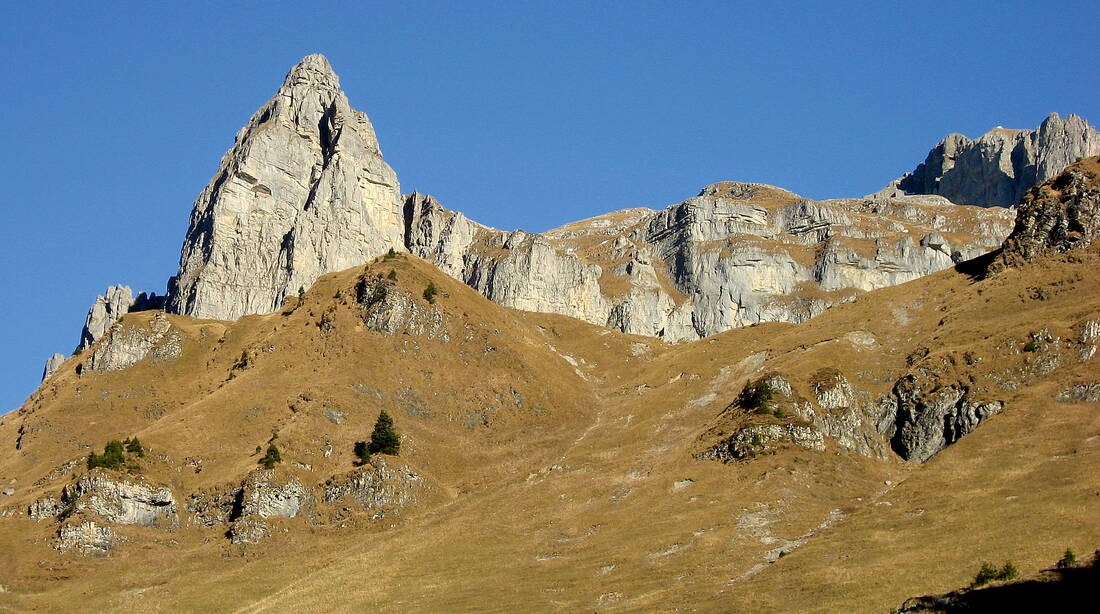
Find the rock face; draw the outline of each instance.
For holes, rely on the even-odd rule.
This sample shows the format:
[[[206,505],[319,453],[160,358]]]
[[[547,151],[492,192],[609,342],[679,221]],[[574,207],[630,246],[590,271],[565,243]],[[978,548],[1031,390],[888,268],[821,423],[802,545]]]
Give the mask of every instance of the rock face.
[[[1043,254],[1064,252],[1074,249],[1087,247],[1100,236],[1100,158],[1093,157],[1079,162],[1067,168],[1062,174],[1031,189],[1021,201],[1014,230],[1005,242],[994,268],[1019,261],[1030,261]]]
[[[899,380],[894,386],[894,394],[897,399],[897,428],[891,442],[895,451],[904,459],[924,462],[946,447],[974,430],[980,422],[999,412],[1003,406],[1002,402],[976,399],[965,385],[931,386],[920,377],[909,375]]]
[[[102,343],[97,345],[88,361],[88,367],[94,371],[107,372],[122,370],[130,367],[148,356],[161,361],[168,361],[177,358],[182,351],[182,336],[172,328],[168,317],[162,313],[156,313],[145,326],[136,323],[122,324],[111,329]]]
[[[997,127],[974,141],[960,134],[951,134],[933,148],[924,162],[896,182],[898,188],[908,194],[939,194],[955,203],[985,206],[1014,206],[1029,188],[1058,174],[1069,165],[1084,157],[1100,155],[1100,134],[1083,119],[1073,114],[1064,119],[1053,112],[1036,130],[1013,130]]]
[[[181,256],[179,273],[169,284],[168,310],[200,318],[235,319],[247,314],[272,312],[284,297],[310,285],[322,274],[359,265],[390,249],[402,247],[401,199],[398,181],[392,169],[383,160],[375,134],[367,116],[351,108],[328,61],[321,55],[309,55],[290,71],[276,95],[258,111],[238,134],[234,145],[223,158],[217,174],[195,202]]]
[[[128,525],[173,527],[178,525],[178,508],[170,488],[122,479],[101,471],[94,471],[90,475],[82,477],[74,483],[66,486],[63,491],[62,500],[69,502],[66,513],[70,514],[82,512],[92,513],[111,523]]]
[[[64,355],[59,353],[54,353],[47,361],[44,367],[42,379],[44,381],[62,365],[66,359]]]
[[[766,321],[802,322],[858,293],[912,280],[989,251],[1008,233],[1013,213],[1002,209],[961,208],[946,202],[883,197],[815,202],[767,185],[726,182],[709,186],[696,197],[662,210],[629,209],[570,224],[543,234],[510,233],[481,226],[443,208],[433,197],[414,194],[405,199],[406,243],[411,252],[430,261],[494,301],[514,308],[568,315],[627,332],[678,341],[697,339],[733,328]]]

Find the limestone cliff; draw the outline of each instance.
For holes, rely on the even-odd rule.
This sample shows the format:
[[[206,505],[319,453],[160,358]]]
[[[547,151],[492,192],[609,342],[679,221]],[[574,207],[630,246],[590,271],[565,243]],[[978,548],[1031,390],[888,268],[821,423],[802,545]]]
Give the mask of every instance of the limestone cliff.
[[[1011,210],[956,206],[944,200],[903,198],[845,199],[816,202],[764,184],[725,182],[705,187],[698,196],[658,211],[642,208],[619,211],[567,225],[543,234],[510,233],[481,226],[445,209],[433,197],[413,194],[405,202],[407,248],[495,301],[514,308],[567,315],[626,332],[679,341],[700,338],[737,327],[768,321],[802,322],[857,293],[901,283],[938,271],[996,248],[1013,223]]]
[[[273,312],[285,296],[311,286],[320,275],[358,265],[389,249],[402,247],[399,185],[394,171],[383,161],[374,130],[366,115],[351,108],[328,61],[321,55],[309,55],[293,68],[274,97],[255,113],[222,160],[218,172],[195,202],[183,248],[178,275],[169,283],[169,311],[201,318],[235,319],[245,314]]]
[[[1031,186],[1055,176],[1067,166],[1084,157],[1100,155],[1100,134],[1081,117],[1071,114],[1063,120],[1057,113],[1052,113],[1036,130],[1016,130],[997,127],[974,141],[960,134],[950,134],[932,149],[924,162],[913,171],[895,182],[896,188],[908,194],[939,194],[955,203],[985,206],[1014,206]]]

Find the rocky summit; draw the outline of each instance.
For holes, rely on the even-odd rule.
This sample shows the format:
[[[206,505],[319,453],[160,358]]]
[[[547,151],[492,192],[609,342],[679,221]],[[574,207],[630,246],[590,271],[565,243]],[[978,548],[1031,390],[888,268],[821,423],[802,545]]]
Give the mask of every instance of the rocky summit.
[[[1077,160],[1028,190],[1014,209],[958,205],[937,194],[907,194],[900,187],[867,197],[815,201],[760,183],[720,182],[663,209],[628,208],[538,233],[490,229],[420,193],[402,195],[365,116],[351,109],[327,60],[309,55],[246,126],[195,205],[178,272],[164,298],[114,285],[92,305],[75,355],[50,358],[41,384],[18,411],[0,417],[0,611],[38,611],[333,612],[359,611],[832,612],[947,611],[970,604],[1049,603],[1094,585],[1100,519],[1095,512],[1100,459],[1098,355],[1100,340],[1100,156]]]
[[[384,162],[372,125],[366,115],[351,108],[326,57],[311,54],[290,71],[276,95],[258,110],[237,135],[234,145],[224,156],[214,177],[195,202],[181,255],[179,272],[169,283],[167,308],[172,312],[202,318],[235,319],[245,314],[274,312],[284,297],[312,285],[320,275],[358,265],[392,248],[401,248],[402,237],[400,188],[394,171]]]
[[[882,193],[929,194],[940,195],[955,203],[985,206],[1014,206],[1034,184],[1053,178],[1070,164],[1082,158],[1100,155],[1100,134],[1082,118],[1072,114],[1063,119],[1053,112],[1037,129],[1030,130],[994,128],[974,141],[958,133],[950,134],[932,149],[924,162],[886,188]]]

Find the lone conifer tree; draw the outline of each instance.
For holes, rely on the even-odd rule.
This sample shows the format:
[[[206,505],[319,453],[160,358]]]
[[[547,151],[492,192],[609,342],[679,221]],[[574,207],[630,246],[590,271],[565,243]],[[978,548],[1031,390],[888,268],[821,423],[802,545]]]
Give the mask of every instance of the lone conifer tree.
[[[260,459],[259,464],[263,466],[266,469],[272,469],[278,463],[282,462],[281,456],[277,447],[272,442],[268,447],[264,456]]]
[[[395,430],[393,421],[386,411],[382,410],[377,420],[373,430],[368,448],[370,454],[380,453],[390,455],[398,455],[400,446],[400,438],[398,434]]]

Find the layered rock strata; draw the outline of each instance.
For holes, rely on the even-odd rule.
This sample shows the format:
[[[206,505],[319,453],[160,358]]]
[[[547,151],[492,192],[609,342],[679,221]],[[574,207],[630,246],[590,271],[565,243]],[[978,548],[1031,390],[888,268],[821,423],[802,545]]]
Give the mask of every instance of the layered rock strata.
[[[493,230],[447,210],[432,197],[413,193],[405,201],[406,241],[408,249],[497,302],[518,309],[563,314],[630,333],[679,341],[697,339],[733,328],[768,321],[802,322],[861,292],[897,284],[943,269],[996,248],[1011,228],[1012,212],[1002,209],[963,208],[947,203],[885,198],[811,201],[790,192],[761,184],[725,182],[705,187],[698,196],[660,211],[648,209],[622,210],[538,234]]]

